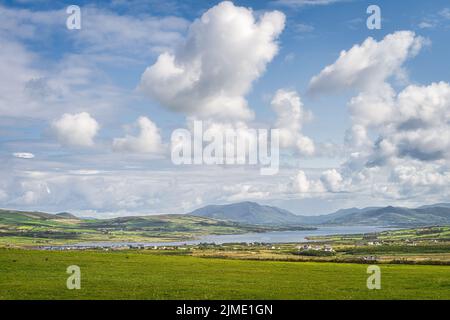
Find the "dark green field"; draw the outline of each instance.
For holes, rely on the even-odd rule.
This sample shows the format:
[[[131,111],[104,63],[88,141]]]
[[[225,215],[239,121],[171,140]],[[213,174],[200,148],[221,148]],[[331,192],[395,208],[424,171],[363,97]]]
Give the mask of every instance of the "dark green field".
[[[382,277],[382,290],[367,290],[366,285],[366,271],[367,265],[306,262],[284,262],[211,259],[180,255],[163,255],[159,253],[142,252],[94,252],[80,251],[66,252],[0,249],[0,299],[450,299],[450,266],[394,265],[381,265]],[[67,290],[66,285],[66,268],[70,265],[78,265],[81,269],[81,290]]]

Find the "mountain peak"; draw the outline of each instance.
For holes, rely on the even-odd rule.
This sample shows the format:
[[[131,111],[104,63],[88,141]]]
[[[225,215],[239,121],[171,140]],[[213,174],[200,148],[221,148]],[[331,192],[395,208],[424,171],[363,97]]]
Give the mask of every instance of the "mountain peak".
[[[286,210],[271,206],[261,205],[255,202],[247,201],[242,202],[222,205],[213,205],[200,208],[189,213],[190,215],[207,217],[221,220],[225,220],[248,224],[259,224],[282,225],[299,224],[302,222],[300,217]]]
[[[57,213],[56,216],[62,218],[70,219],[74,219],[78,220],[80,219],[76,216],[70,213],[66,212],[60,212],[62,213]]]

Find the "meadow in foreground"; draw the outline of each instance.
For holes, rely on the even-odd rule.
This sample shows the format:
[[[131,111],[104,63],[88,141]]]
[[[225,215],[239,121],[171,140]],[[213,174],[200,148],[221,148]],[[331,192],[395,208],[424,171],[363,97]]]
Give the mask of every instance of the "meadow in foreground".
[[[366,286],[367,272],[367,265],[358,264],[303,262],[259,261],[217,259],[133,251],[103,252],[91,251],[57,252],[30,250],[0,249],[0,299],[450,299],[450,268],[445,266],[397,265],[381,265],[382,277],[382,290],[368,290]],[[81,269],[81,290],[67,290],[66,285],[66,268],[70,265],[78,265]]]

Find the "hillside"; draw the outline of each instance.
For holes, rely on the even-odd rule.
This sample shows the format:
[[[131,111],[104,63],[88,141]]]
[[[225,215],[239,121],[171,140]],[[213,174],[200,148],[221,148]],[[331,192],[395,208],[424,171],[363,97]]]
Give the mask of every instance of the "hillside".
[[[142,242],[181,241],[197,238],[204,235],[221,234],[239,234],[251,232],[257,232],[313,229],[317,226],[350,225],[412,227],[440,225],[450,225],[450,207],[443,204],[422,206],[418,208],[388,207],[351,208],[339,210],[331,214],[318,216],[300,216],[283,209],[271,206],[260,205],[252,202],[243,202],[227,205],[213,205],[198,209],[188,214],[153,215],[120,217],[111,219],[81,219],[69,213],[50,214],[43,212],[30,212],[10,210],[0,210],[0,245],[31,244],[57,244],[90,241]]]
[[[63,213],[57,213],[56,216],[62,218],[78,220],[79,220],[81,219],[76,216],[70,213],[66,212],[61,212]]]
[[[324,216],[322,224],[349,225],[364,225],[397,226],[401,227],[414,226],[437,225],[450,225],[450,207],[428,206],[415,209],[388,206],[388,207],[369,209],[360,209],[349,212],[347,214],[339,216],[334,215]]]
[[[247,224],[260,225],[299,225],[303,223],[302,217],[296,215],[286,210],[271,206],[259,205],[258,203],[250,202],[242,202],[226,205],[210,205],[190,212],[189,215],[206,217],[216,219],[230,221]]]
[[[368,207],[366,208],[356,208],[340,209],[333,213],[329,214],[314,216],[300,216],[304,224],[311,224],[318,225],[332,223],[329,221],[339,221],[339,219],[343,219],[347,216],[358,213],[362,213],[370,211],[379,208],[377,207]]]
[[[189,213],[190,215],[206,217],[227,221],[232,221],[242,223],[260,225],[277,225],[281,226],[308,225],[312,226],[327,225],[356,225],[379,226],[390,226],[405,227],[439,225],[450,225],[450,205],[446,204],[440,204],[423,206],[415,209],[389,206],[385,207],[375,207],[342,209],[330,214],[315,216],[304,216],[296,215],[286,210],[271,206],[266,206],[251,202],[242,202],[226,205],[212,205],[201,208]]]
[[[31,212],[8,210],[0,210],[0,244],[27,244],[70,243],[88,241],[124,241],[139,242],[144,241],[148,242],[157,241],[184,240],[192,239],[203,235],[220,234],[235,234],[251,232],[260,232],[274,230],[274,228],[239,224],[235,222],[221,221],[205,217],[185,215],[157,215],[122,217],[110,219],[80,219],[68,213],[58,214],[52,214],[40,212]]]

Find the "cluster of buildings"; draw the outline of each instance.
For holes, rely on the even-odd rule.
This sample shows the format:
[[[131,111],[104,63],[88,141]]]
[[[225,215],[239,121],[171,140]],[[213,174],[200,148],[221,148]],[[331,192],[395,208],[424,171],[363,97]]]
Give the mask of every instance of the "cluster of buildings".
[[[186,250],[188,247],[168,246],[163,246],[143,245],[139,244],[139,245],[134,244],[124,245],[120,244],[114,245],[103,245],[100,244],[96,245],[72,245],[50,246],[42,246],[38,248],[41,250],[66,251],[71,250],[102,250],[106,251],[113,250],[134,250],[139,249],[144,250],[142,249],[151,250],[178,250],[176,249]]]
[[[265,247],[271,250],[279,250],[282,248],[273,244],[253,242],[254,243],[236,243],[220,244],[210,243],[188,244],[173,245],[169,244],[164,245],[162,244],[154,245],[156,244],[139,244],[107,243],[109,244],[101,243],[82,244],[64,245],[51,245],[38,247],[38,249],[43,250],[65,251],[70,250],[102,250],[106,251],[113,250],[184,250],[192,249],[221,248],[230,246],[230,248],[236,251],[243,248],[235,245],[240,245],[250,247],[254,246],[259,247]],[[317,251],[334,252],[334,248],[329,245],[317,245],[305,244],[295,247],[300,251],[305,251],[312,250]]]
[[[308,251],[310,250],[317,251],[334,252],[334,249],[329,245],[318,246],[314,246],[310,244],[304,244],[303,246],[299,246],[296,248],[300,251]]]

